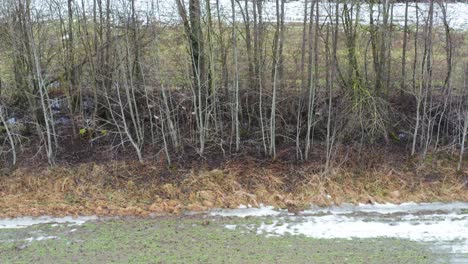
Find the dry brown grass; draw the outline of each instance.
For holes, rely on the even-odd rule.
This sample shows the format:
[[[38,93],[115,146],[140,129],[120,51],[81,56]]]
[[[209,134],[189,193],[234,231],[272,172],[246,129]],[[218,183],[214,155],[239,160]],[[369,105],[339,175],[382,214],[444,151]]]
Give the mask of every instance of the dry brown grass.
[[[176,214],[186,210],[200,211],[216,207],[233,208],[243,204],[257,206],[261,203],[272,205],[294,211],[304,209],[311,204],[324,205],[347,203],[403,202],[408,201],[420,202],[425,201],[468,201],[468,187],[465,182],[468,172],[456,173],[453,164],[449,161],[421,166],[415,166],[409,162],[399,166],[387,164],[374,165],[361,171],[353,166],[346,166],[333,170],[326,176],[317,173],[319,164],[309,163],[298,165],[277,162],[259,166],[255,163],[243,162],[229,162],[217,169],[179,170],[155,167],[151,164],[117,162],[104,165],[86,164],[70,167],[38,168],[19,168],[0,180],[0,217],[9,217],[27,215],[129,215],[146,216],[150,214]]]

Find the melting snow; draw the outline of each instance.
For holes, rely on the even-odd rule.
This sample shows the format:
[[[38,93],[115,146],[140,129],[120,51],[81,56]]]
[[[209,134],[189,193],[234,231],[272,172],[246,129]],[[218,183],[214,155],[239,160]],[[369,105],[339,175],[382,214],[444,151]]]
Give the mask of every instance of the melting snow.
[[[288,223],[278,226],[276,224],[278,220],[270,224],[262,224],[259,228],[259,232],[264,232],[282,235],[286,233],[299,234],[317,238],[365,238],[388,237],[403,238],[420,241],[451,241],[459,239],[468,239],[468,217],[452,218],[430,220],[424,219],[421,221],[417,220],[405,221],[393,220],[395,221],[384,221],[381,219],[370,219],[337,215],[327,215],[325,216],[312,216],[306,217],[296,222]]]
[[[355,212],[363,212],[370,213],[387,214],[404,213],[406,214],[411,213],[415,213],[427,211],[436,212],[459,212],[463,209],[468,209],[468,203],[459,202],[447,203],[421,203],[407,202],[409,203],[395,204],[390,203],[380,204],[360,204],[356,205],[346,204],[339,206],[332,206],[323,208],[319,207],[313,207],[309,210],[302,211],[302,214],[315,214],[320,213],[343,214],[347,214]]]
[[[259,208],[249,207],[242,205],[238,207],[240,208],[234,209],[220,209],[214,210],[210,212],[210,215],[214,216],[231,217],[243,217],[241,218],[249,217],[272,216],[277,216],[285,212],[286,211],[275,210],[273,206],[266,206],[260,205],[260,207]]]
[[[141,17],[155,19],[167,23],[180,23],[180,18],[177,9],[176,1],[171,0],[136,0],[135,2],[137,11]],[[446,3],[446,7],[449,26],[458,30],[468,30],[468,3]],[[285,22],[302,22],[304,13],[304,0],[288,1],[285,4]],[[409,24],[416,24],[416,11],[419,10],[419,23],[423,23],[427,15],[429,8],[429,3],[418,3],[418,9],[416,9],[416,4],[412,1],[409,5],[408,16]],[[276,6],[276,1],[265,1],[263,4],[263,17],[265,22],[275,22]],[[393,11],[394,19],[393,23],[400,26],[404,25],[405,3],[395,3]],[[231,17],[231,0],[218,0],[220,12],[222,19],[229,21]],[[320,7],[320,21],[324,22],[329,14],[333,16],[334,10],[334,6],[325,1],[319,3]],[[365,24],[369,23],[370,8],[366,3],[362,3],[359,10],[360,22]],[[443,16],[441,7],[437,4],[434,4],[434,25],[443,26]],[[128,12],[130,7],[128,3],[124,1],[111,1],[111,8],[122,12]],[[49,9],[46,1],[40,0],[32,0],[33,9],[39,9],[45,12]],[[242,20],[242,13],[240,5],[245,8],[243,0],[235,6],[238,21]],[[216,16],[216,7],[217,1],[210,0],[213,12],[213,16]],[[84,0],[85,5],[91,11],[92,0]],[[249,10],[253,10],[252,1],[248,1],[248,6]],[[374,13],[381,7],[377,3],[374,7]],[[184,0],[186,7],[188,6],[188,0]],[[343,10],[342,3],[339,8]],[[381,15],[379,19],[383,19]]]
[[[97,219],[97,216],[75,217],[71,217],[69,216],[65,217],[57,218],[46,216],[42,216],[36,218],[28,217],[14,218],[0,219],[0,229],[11,228],[23,228],[34,225],[38,224],[51,223],[62,224],[81,225],[88,221]]]
[[[26,241],[30,242],[35,241],[39,241],[51,239],[55,239],[59,237],[55,236],[40,236],[38,237],[32,237],[25,239]]]
[[[226,228],[230,230],[235,230],[237,226],[238,225],[225,225],[225,229]]]
[[[178,22],[180,18],[178,14],[175,2],[172,0],[137,0],[137,8],[143,13],[154,12],[149,15],[154,15],[158,19],[167,22]],[[449,26],[455,29],[462,30],[468,29],[468,3],[447,3],[446,7]],[[304,14],[304,0],[297,1],[287,1],[285,4],[285,22],[302,22]],[[418,10],[415,3],[409,3],[408,16],[409,24],[416,24],[417,9],[419,12],[419,23],[424,23],[424,19],[428,16],[429,4],[425,3],[418,3]],[[263,17],[266,22],[275,22],[276,6],[276,1],[266,1],[263,5]],[[404,26],[405,3],[395,3],[393,11],[393,24]],[[231,16],[231,0],[219,0],[220,12],[223,20],[230,20]],[[320,21],[324,22],[329,14],[333,16],[334,11],[334,7],[327,2],[320,2]],[[368,25],[369,21],[370,8],[367,4],[362,3],[359,12],[360,22]],[[443,16],[441,7],[437,4],[434,4],[434,25],[443,25]],[[244,2],[235,5],[238,20],[242,20],[242,13],[240,5],[244,8]],[[216,10],[216,0],[211,0],[212,10]],[[374,12],[383,7],[376,4],[374,7]],[[253,10],[252,2],[248,1],[248,9]],[[343,10],[342,3],[339,8]],[[217,15],[215,11],[213,15]]]
[[[287,214],[283,211],[277,211],[270,207],[235,209],[212,213],[214,215],[246,217],[247,216],[276,216],[274,220],[256,227],[257,233],[269,236],[279,236],[287,234],[300,235],[316,238],[330,239],[339,238],[343,239],[364,238],[376,238],[381,237],[405,239],[422,242],[429,242],[449,250],[453,253],[468,253],[468,215],[466,211],[468,207],[468,203],[454,202],[456,203],[406,203],[399,205],[394,204],[358,205],[347,205],[324,208],[314,208],[295,215]],[[234,229],[235,225],[226,225],[225,228]],[[245,225],[249,229],[256,228]]]

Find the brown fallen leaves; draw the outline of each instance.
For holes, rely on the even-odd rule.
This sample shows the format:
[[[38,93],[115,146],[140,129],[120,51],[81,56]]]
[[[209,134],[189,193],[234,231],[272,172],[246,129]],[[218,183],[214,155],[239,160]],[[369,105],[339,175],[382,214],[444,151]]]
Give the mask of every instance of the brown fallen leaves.
[[[305,209],[313,203],[318,206],[345,203],[369,203],[415,201],[468,201],[468,190],[463,181],[463,176],[458,174],[449,166],[424,169],[418,168],[417,173],[405,167],[389,169],[385,164],[370,170],[357,172],[352,168],[342,168],[331,172],[326,176],[315,173],[318,169],[308,164],[289,166],[282,166],[275,163],[258,166],[248,163],[226,163],[220,168],[212,170],[208,169],[169,171],[163,167],[158,168],[151,164],[142,164],[116,162],[104,165],[84,164],[72,167],[61,166],[50,169],[19,168],[7,176],[3,176],[0,182],[0,217],[51,215],[57,216],[68,215],[95,215],[106,216],[123,215],[142,216],[172,214],[178,214],[184,211],[204,211],[213,208],[235,208],[242,204],[256,206],[262,203],[288,209],[293,212]],[[425,173],[433,175],[435,170],[440,172],[442,178],[430,181],[424,180]]]

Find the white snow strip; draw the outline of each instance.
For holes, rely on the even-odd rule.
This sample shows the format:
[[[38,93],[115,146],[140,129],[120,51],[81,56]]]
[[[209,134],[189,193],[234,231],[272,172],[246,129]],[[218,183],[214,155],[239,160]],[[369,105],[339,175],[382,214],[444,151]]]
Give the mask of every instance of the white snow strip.
[[[224,227],[227,229],[231,230],[235,230],[237,226],[238,225],[225,225]]]
[[[281,236],[286,234],[299,235],[316,238],[327,239],[380,238],[378,237],[405,239],[433,244],[457,254],[460,253],[464,254],[468,253],[468,213],[468,203],[456,202],[452,203],[422,203],[384,204],[366,205],[368,204],[335,206],[324,208],[314,208],[303,212],[297,215],[288,214],[284,211],[275,210],[271,207],[265,206],[258,208],[243,208],[228,210],[221,210],[210,213],[212,215],[246,217],[247,216],[274,216],[273,221],[265,222],[258,226],[240,225],[250,230],[257,230],[257,234],[263,234],[267,236]],[[237,229],[237,225],[224,225],[229,229]]]
[[[444,243],[450,242],[452,253],[468,253],[468,215],[465,216],[459,215],[455,217],[451,215],[445,219],[440,219],[440,214],[432,220],[426,215],[422,220],[414,219],[410,221],[385,221],[381,219],[364,219],[342,215],[327,215],[325,216],[310,216],[281,225],[277,225],[278,221],[276,220],[269,224],[264,223],[258,227],[257,233],[271,235],[283,235],[287,234],[298,235],[304,235],[308,237],[328,239],[341,238],[341,239],[364,238],[376,238],[381,237],[407,239],[412,241]]]
[[[57,218],[46,216],[43,216],[35,218],[29,217],[14,218],[0,219],[0,229],[13,228],[23,228],[38,224],[50,223],[59,224],[81,225],[88,221],[97,219],[97,217],[95,216],[73,217],[69,216],[65,217]]]
[[[141,14],[150,14],[162,21],[167,22],[177,22],[180,18],[174,0],[137,0],[136,7]],[[447,18],[449,26],[455,29],[468,29],[468,3],[446,3],[446,7]],[[299,0],[297,1],[285,1],[285,22],[303,22],[305,0]],[[416,3],[410,2],[408,10],[408,16],[409,24],[416,24],[417,11],[419,14],[419,23],[423,23],[429,11],[429,3],[419,3],[416,9]],[[276,19],[276,1],[265,1],[263,4],[263,17],[266,22],[274,22]],[[404,25],[405,7],[405,3],[395,3],[393,9],[393,23],[402,26]],[[365,3],[361,3],[358,9],[355,4],[353,10],[353,17],[359,9],[359,21],[364,24],[368,24],[370,19],[370,9],[369,5]],[[232,9],[230,0],[218,0],[221,18],[228,21],[231,19],[231,11]],[[328,15],[334,16],[334,5],[324,1],[319,3],[320,13],[320,22],[324,22]],[[439,4],[434,4],[434,25],[443,25],[443,16],[442,9]],[[245,2],[241,2],[235,5],[238,20],[242,20],[241,4],[244,9]],[[214,16],[216,16],[216,0],[210,0],[211,6]],[[253,2],[249,1],[247,5],[251,13],[253,9]],[[382,5],[376,4],[374,7],[374,12],[382,8]],[[374,14],[375,21],[382,20],[382,16],[378,16]],[[343,4],[340,4],[339,8],[341,13],[344,8]],[[186,6],[188,6],[188,0],[184,0]],[[123,9],[119,5],[116,9]],[[348,2],[348,9],[350,7]]]
[[[39,241],[46,240],[59,238],[56,236],[40,236],[38,237],[32,237],[25,239],[25,240],[29,242],[35,241]]]
[[[407,202],[409,203],[395,204],[390,203],[382,204],[358,204],[360,205],[344,204],[339,206],[321,207],[312,206],[311,209],[300,212],[301,215],[330,214],[343,215],[341,214],[362,213],[391,214],[401,213],[406,215],[404,217],[409,218],[414,217],[412,214],[423,212],[441,212],[445,213],[460,212],[463,210],[468,210],[468,203],[459,202],[447,203],[421,203]],[[256,217],[267,216],[290,215],[286,210],[275,209],[274,207],[261,205],[257,208],[249,206],[241,205],[236,209],[216,209],[210,212],[210,215],[214,216],[233,217]],[[423,215],[420,215],[416,218],[423,217]],[[447,214],[442,214],[444,218]]]
[[[388,237],[403,238],[420,241],[451,241],[459,239],[468,239],[468,216],[456,220],[449,218],[444,220],[404,221],[374,221],[339,215],[328,215],[324,216],[319,216],[307,217],[298,222],[293,222],[278,226],[274,222],[270,224],[262,224],[258,229],[268,233],[274,233],[282,235],[288,232],[292,234],[301,234],[312,237],[319,238],[365,238]]]
[[[464,209],[468,211],[468,203],[459,202],[447,203],[421,203],[407,202],[409,203],[395,204],[390,203],[380,204],[361,204],[357,205],[345,204],[338,206],[324,207],[326,208],[317,207],[313,207],[309,210],[302,211],[302,214],[314,214],[321,213],[342,214],[346,214],[358,212],[375,213],[379,214],[410,213],[414,213],[427,211],[436,212],[459,212]]]
[[[214,216],[231,217],[239,217],[243,218],[248,217],[275,216],[277,216],[286,212],[283,210],[275,210],[273,206],[265,206],[261,205],[259,208],[240,206],[240,208],[234,209],[217,209],[210,212],[210,215]]]
[[[144,24],[146,18],[167,23],[180,23],[180,18],[175,0],[135,0],[135,7]],[[446,10],[449,27],[459,30],[468,30],[468,3],[453,3],[446,3]],[[285,2],[285,22],[303,22],[305,0],[289,1]],[[418,9],[413,1],[409,4],[408,15],[409,24],[414,25],[419,14],[419,23],[423,24],[427,16],[429,8],[429,3],[418,3]],[[220,15],[223,20],[230,21],[231,17],[231,0],[210,0],[212,14],[216,19],[217,1],[219,4]],[[274,22],[276,18],[276,1],[265,1],[263,4],[263,18],[265,22]],[[122,14],[130,15],[130,5],[128,1],[111,1],[111,9],[115,19],[119,19],[115,14],[124,15]],[[364,24],[368,24],[370,19],[370,9],[369,5],[365,3],[361,3],[358,9],[355,4],[353,10],[353,19],[359,9],[359,22]],[[405,8],[405,3],[395,3],[393,9],[393,24],[404,26]],[[324,22],[329,15],[333,16],[334,10],[334,4],[324,1],[319,3],[320,15],[320,22]],[[40,12],[47,14],[50,9],[47,1],[39,0],[32,0],[32,7],[33,13]],[[443,26],[443,16],[442,9],[439,4],[434,4],[434,24],[437,26]],[[239,21],[242,19],[241,5],[244,9],[246,4],[242,1],[235,5],[237,17]],[[85,7],[88,11],[88,13],[92,11],[93,0],[84,0]],[[56,1],[56,8],[66,8],[66,1]],[[249,1],[247,5],[251,13],[253,9],[253,2]],[[374,7],[374,13],[383,7],[377,3]],[[382,20],[382,16],[374,15],[375,21]],[[188,0],[184,0],[186,8],[188,8]],[[340,12],[344,9],[341,3],[339,7]],[[350,8],[349,2],[347,7]]]

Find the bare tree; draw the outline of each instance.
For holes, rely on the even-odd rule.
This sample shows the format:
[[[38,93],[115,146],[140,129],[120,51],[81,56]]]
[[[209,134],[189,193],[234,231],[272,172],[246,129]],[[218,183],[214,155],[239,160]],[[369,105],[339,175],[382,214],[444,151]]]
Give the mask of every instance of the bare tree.
[[[409,32],[408,23],[408,15],[409,1],[405,0],[405,11],[403,39],[402,54],[401,78],[401,85],[400,90],[401,88],[401,95],[406,89],[406,64],[407,56],[406,56],[408,41],[408,30]]]
[[[189,13],[188,17],[183,1],[177,0],[177,5],[180,17],[182,18],[187,37],[189,39],[189,43],[193,80],[192,84],[193,90],[194,105],[199,136],[199,154],[203,155],[205,147],[208,119],[208,108],[207,104],[206,83],[207,78],[206,77],[205,60],[203,36],[201,20],[201,8],[199,0],[189,0]]]
[[[232,47],[233,51],[234,69],[234,79],[233,83],[234,91],[234,108],[233,119],[235,130],[235,139],[236,151],[239,151],[240,147],[240,143],[239,120],[239,70],[238,63],[237,36],[236,19],[235,0],[231,0],[232,14]]]
[[[39,55],[38,52],[38,48],[36,45],[36,41],[34,38],[31,20],[30,7],[30,0],[21,0],[19,4],[19,10],[24,13],[25,18],[26,40],[29,46],[31,61],[33,62],[31,74],[34,76],[35,82],[29,81],[30,86],[37,86],[39,91],[39,95],[45,130],[45,140],[47,160],[50,165],[55,165],[55,147],[58,145],[54,125],[54,120],[49,98],[48,91],[46,87]]]
[[[463,127],[461,135],[461,145],[460,150],[459,161],[457,166],[457,170],[460,171],[462,167],[463,158],[464,154],[466,137],[467,137],[468,133],[468,111],[465,111],[462,117]]]
[[[315,28],[318,29],[318,11],[316,14],[316,20],[313,24],[314,8],[317,3],[317,10],[318,8],[318,1],[311,2],[310,13],[309,36],[309,60],[308,83],[309,87],[308,92],[307,123],[307,127],[305,147],[304,155],[306,160],[309,158],[309,154],[311,145],[312,130],[314,114],[314,107],[316,94],[317,74],[318,67],[317,62],[318,50],[317,52],[318,30],[313,33],[313,26],[315,23]]]
[[[16,145],[14,140],[12,131],[10,130],[9,125],[6,120],[5,115],[4,107],[0,105],[0,122],[3,123],[6,134],[8,138],[8,142],[9,142],[11,148],[10,150],[12,154],[12,162],[13,166],[16,165],[17,158],[16,149]]]
[[[282,75],[281,70],[282,66],[281,65],[283,60],[282,57],[282,52],[284,33],[284,0],[276,0],[276,20],[277,20],[274,40],[273,53],[273,72],[272,77],[273,81],[272,94],[271,106],[270,123],[270,140],[269,155],[276,159],[276,106],[277,94],[278,86],[280,86],[282,81],[281,79]]]
[[[414,156],[416,153],[416,147],[421,116],[420,114],[422,91],[422,86],[417,84],[417,74],[418,52],[418,44],[419,22],[419,15],[418,4],[416,1],[416,6],[415,10],[416,14],[416,28],[414,36],[414,49],[413,72],[412,81],[413,91],[419,91],[415,94],[416,104],[416,118],[414,130],[413,135],[411,155]]]
[[[304,94],[306,87],[306,73],[305,69],[306,65],[306,52],[307,52],[306,48],[308,35],[307,36],[308,8],[308,1],[306,0],[304,3],[304,12],[303,19],[302,38],[301,50],[300,73],[301,82],[300,89],[300,94]],[[304,101],[302,96],[299,96],[298,101],[297,113],[296,128],[296,158],[302,159],[301,135],[302,121],[302,117],[303,105]]]

